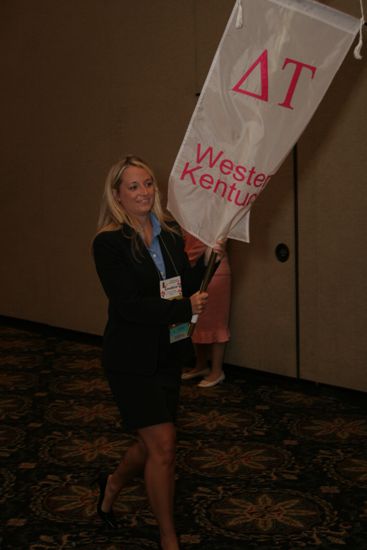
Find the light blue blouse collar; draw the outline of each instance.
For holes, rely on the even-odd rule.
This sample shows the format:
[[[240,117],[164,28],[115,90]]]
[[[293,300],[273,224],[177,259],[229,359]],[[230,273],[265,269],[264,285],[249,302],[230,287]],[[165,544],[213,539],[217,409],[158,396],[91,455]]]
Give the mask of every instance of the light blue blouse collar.
[[[153,239],[158,236],[161,232],[161,226],[159,221],[155,214],[152,212],[150,212],[150,217],[152,225],[153,235]]]

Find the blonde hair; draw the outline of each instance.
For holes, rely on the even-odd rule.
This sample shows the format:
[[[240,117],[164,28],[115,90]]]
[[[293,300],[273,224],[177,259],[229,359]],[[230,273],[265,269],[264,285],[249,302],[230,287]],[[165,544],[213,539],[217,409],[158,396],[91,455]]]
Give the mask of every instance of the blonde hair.
[[[119,229],[124,223],[133,229],[133,239],[137,245],[136,235],[140,232],[141,228],[137,221],[129,215],[117,199],[117,193],[122,181],[123,174],[127,168],[131,166],[143,168],[149,175],[152,179],[155,191],[155,198],[152,210],[164,230],[175,233],[178,233],[177,229],[166,223],[172,219],[163,210],[161,203],[159,190],[156,178],[151,167],[139,157],[132,155],[128,155],[112,166],[107,176],[104,189],[97,227],[98,232],[114,230]]]

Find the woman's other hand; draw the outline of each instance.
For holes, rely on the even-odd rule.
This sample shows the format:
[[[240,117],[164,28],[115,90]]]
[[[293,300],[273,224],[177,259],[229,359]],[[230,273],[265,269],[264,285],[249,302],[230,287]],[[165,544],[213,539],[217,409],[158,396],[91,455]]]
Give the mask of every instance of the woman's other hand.
[[[218,262],[222,260],[226,253],[226,249],[227,239],[218,239],[215,244],[213,248],[207,248],[205,252],[205,263],[207,266],[212,251],[215,252],[216,256],[216,261]]]
[[[213,251],[216,253],[218,261],[223,260],[221,259],[225,256],[226,252],[227,239],[219,239],[216,243],[214,247],[213,246]]]
[[[191,306],[193,315],[194,314],[199,314],[203,312],[205,308],[207,301],[208,297],[208,293],[206,292],[202,292],[198,291],[190,297]]]

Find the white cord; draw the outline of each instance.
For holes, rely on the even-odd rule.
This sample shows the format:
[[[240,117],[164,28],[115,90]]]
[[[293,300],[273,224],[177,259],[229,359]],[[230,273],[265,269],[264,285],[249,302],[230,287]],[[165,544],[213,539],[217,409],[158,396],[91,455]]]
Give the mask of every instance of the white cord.
[[[237,14],[236,22],[235,27],[237,29],[242,28],[243,24],[243,17],[242,0],[237,0],[238,9]]]
[[[363,59],[362,58],[361,51],[363,43],[363,28],[365,21],[363,4],[363,0],[360,0],[361,14],[360,24],[359,37],[359,41],[357,45],[354,50],[354,57],[359,60]]]

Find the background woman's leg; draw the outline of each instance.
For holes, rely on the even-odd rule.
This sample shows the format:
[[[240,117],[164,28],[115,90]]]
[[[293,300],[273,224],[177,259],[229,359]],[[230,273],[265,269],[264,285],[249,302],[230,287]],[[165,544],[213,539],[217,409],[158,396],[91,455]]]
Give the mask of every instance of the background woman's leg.
[[[215,342],[211,346],[211,370],[210,375],[205,378],[208,380],[214,380],[218,378],[222,374],[223,370],[223,362],[226,343]]]

